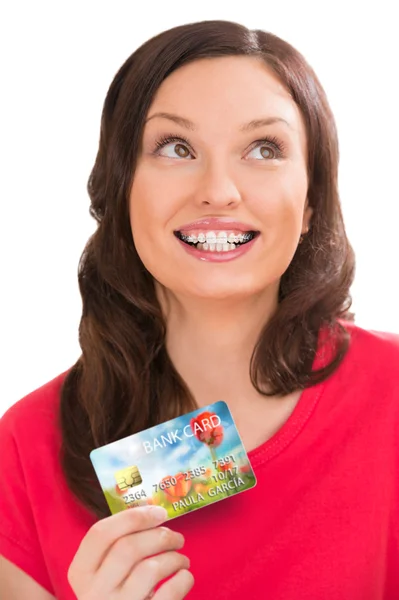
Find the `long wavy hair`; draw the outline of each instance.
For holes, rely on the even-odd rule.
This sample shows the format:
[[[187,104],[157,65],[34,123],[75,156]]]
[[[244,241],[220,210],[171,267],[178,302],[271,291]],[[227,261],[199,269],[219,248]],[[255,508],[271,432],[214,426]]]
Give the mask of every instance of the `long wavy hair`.
[[[260,334],[251,359],[250,374],[253,387],[264,395],[282,395],[314,385],[325,379],[338,367],[348,349],[349,335],[341,321],[352,321],[350,287],[354,277],[355,261],[353,251],[345,232],[337,184],[339,152],[336,125],[324,91],[312,68],[295,48],[275,35],[261,30],[252,30],[233,22],[214,20],[178,26],[153,37],[136,50],[118,70],[108,90],[103,107],[98,154],[87,185],[91,202],[89,212],[97,222],[97,228],[86,244],[79,263],[78,278],[83,307],[79,328],[80,357],[67,373],[61,389],[60,422],[62,437],[61,463],[69,487],[84,506],[100,518],[111,514],[88,457],[91,450],[193,410],[198,407],[187,385],[173,365],[165,347],[166,325],[155,291],[153,278],[141,261],[136,250],[130,224],[128,198],[133,179],[147,113],[157,90],[167,76],[183,65],[202,58],[243,55],[261,58],[273,70],[299,107],[305,121],[308,147],[308,201],[313,210],[310,231],[299,245],[290,265],[281,278],[277,310]],[[335,348],[331,361],[320,370],[312,370],[320,328],[329,332]]]

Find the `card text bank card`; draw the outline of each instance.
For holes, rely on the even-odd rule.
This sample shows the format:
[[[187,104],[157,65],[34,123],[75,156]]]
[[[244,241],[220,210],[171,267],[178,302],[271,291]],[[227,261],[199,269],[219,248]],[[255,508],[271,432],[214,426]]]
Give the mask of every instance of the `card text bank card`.
[[[161,505],[167,509],[170,519],[250,489],[256,485],[256,478],[227,404],[222,400],[207,406],[96,449],[89,455],[112,514],[132,507],[149,504]]]

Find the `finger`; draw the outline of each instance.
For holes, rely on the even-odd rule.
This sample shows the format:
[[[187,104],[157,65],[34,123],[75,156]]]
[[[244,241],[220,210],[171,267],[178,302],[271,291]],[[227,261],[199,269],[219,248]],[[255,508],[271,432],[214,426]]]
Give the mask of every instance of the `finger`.
[[[69,573],[71,573],[71,578],[80,577],[82,573],[90,577],[98,570],[106,554],[111,546],[121,537],[136,532],[155,527],[167,519],[167,514],[166,510],[158,506],[145,506],[122,511],[111,516],[100,520],[93,525],[82,541],[74,557],[69,569]]]
[[[106,556],[95,576],[95,591],[103,594],[107,591],[112,591],[123,583],[138,563],[148,557],[163,552],[180,549],[184,546],[184,537],[179,533],[173,531],[166,527],[158,527],[156,528],[124,536],[115,542]]]
[[[186,596],[193,586],[195,581],[191,572],[183,568],[160,587],[152,598],[152,600],[169,600],[173,598],[173,600],[180,600],[186,597]]]
[[[162,580],[182,569],[187,569],[190,565],[189,558],[175,551],[169,551],[146,559],[140,562],[133,570],[120,589],[122,598],[134,598],[138,600],[143,600],[151,594],[154,587]]]

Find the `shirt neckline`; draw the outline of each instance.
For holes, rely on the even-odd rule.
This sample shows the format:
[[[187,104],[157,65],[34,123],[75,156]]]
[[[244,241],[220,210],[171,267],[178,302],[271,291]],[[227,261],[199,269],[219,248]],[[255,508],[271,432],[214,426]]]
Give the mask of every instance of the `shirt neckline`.
[[[260,445],[254,448],[247,453],[249,459],[252,467],[259,467],[275,457],[287,447],[300,433],[305,426],[318,403],[325,389],[325,382],[321,383],[303,390],[294,409],[288,418],[278,430],[268,439]]]
[[[276,456],[289,446],[300,433],[306,425],[322,396],[327,385],[327,379],[320,383],[304,389],[301,394],[294,409],[288,418],[278,430],[271,437],[261,444],[247,453],[249,459],[252,467],[258,467],[265,464]],[[330,362],[334,355],[334,346],[333,339],[328,336],[328,327],[322,327],[319,331],[317,345],[317,349],[312,366],[312,370],[318,370]],[[351,335],[351,329],[345,321],[339,320],[341,324],[345,326],[346,331]]]

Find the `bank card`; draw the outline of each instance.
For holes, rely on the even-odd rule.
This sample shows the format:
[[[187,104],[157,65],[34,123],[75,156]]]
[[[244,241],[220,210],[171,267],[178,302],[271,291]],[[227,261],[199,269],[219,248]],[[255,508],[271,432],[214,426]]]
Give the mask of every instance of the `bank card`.
[[[164,506],[170,519],[185,514],[252,488],[256,485],[256,478],[227,404],[221,400],[212,404],[93,450],[89,456],[112,514],[134,507],[151,504]]]

